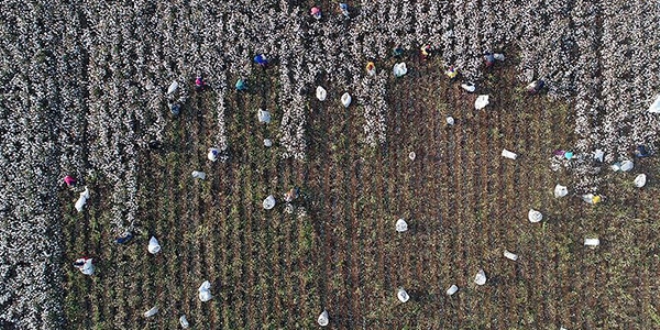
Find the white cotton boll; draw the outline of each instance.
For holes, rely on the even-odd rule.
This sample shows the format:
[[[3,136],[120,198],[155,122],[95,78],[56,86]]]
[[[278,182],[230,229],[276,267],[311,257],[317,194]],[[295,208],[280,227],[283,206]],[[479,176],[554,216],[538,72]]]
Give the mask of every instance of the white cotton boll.
[[[149,241],[148,248],[149,253],[154,254],[154,255],[161,251],[161,247],[157,239],[153,236],[152,236]]]
[[[600,244],[600,240],[597,238],[585,238],[584,243],[585,246],[597,246]]]
[[[634,179],[634,183],[636,187],[641,188],[645,186],[646,182],[647,179],[645,174],[640,174]]]
[[[476,89],[475,85],[473,83],[467,82],[469,83],[465,83],[461,84],[461,87],[466,91],[470,93],[474,92]]]
[[[475,274],[474,282],[478,285],[482,286],[486,283],[487,277],[486,279],[486,275],[483,269],[480,269],[476,275]]]
[[[203,180],[206,178],[206,174],[204,172],[198,171],[192,171],[192,177],[195,178]]]
[[[395,225],[396,231],[399,232],[404,232],[408,230],[408,226],[405,220],[403,219],[398,219]]]
[[[349,107],[352,101],[352,98],[349,93],[345,92],[341,97],[341,101],[343,105],[347,108]]]
[[[189,327],[189,322],[187,320],[185,315],[183,315],[179,318],[179,322],[182,328],[184,329],[188,329]]]
[[[452,285],[447,289],[446,294],[450,296],[451,296],[457,292],[459,288],[455,285]]]
[[[503,157],[514,160],[517,158],[517,154],[510,151],[504,148],[501,154]]]
[[[273,208],[275,206],[276,202],[276,201],[273,195],[269,195],[263,202],[263,208],[267,210],[269,210]]]
[[[506,250],[505,250],[503,254],[505,258],[506,258],[513,261],[517,261],[518,257],[518,255],[513,253]]]
[[[212,297],[210,290],[211,285],[209,281],[206,281],[202,283],[198,290],[199,292],[199,299],[203,302],[205,302],[211,299]]]
[[[323,101],[325,100],[327,96],[327,92],[323,87],[319,86],[318,86],[316,90],[316,96],[319,101]]]
[[[325,309],[319,316],[317,320],[318,324],[323,327],[327,326],[329,323],[329,315],[327,311]]]
[[[408,301],[410,297],[409,296],[407,293],[403,288],[399,288],[397,293],[397,297],[400,301],[404,303]]]
[[[567,187],[557,184],[554,190],[554,194],[555,198],[558,198],[566,196],[568,193]]]
[[[484,109],[489,103],[489,96],[487,95],[479,95],[475,101],[475,109],[478,110]]]
[[[177,81],[173,81],[169,87],[167,91],[167,94],[172,94],[176,92],[179,86]]]
[[[536,210],[532,209],[530,209],[528,213],[528,220],[533,223],[536,223],[541,221],[543,217],[542,213]]]
[[[159,309],[155,306],[149,310],[144,313],[144,317],[147,318],[152,317],[158,313]]]

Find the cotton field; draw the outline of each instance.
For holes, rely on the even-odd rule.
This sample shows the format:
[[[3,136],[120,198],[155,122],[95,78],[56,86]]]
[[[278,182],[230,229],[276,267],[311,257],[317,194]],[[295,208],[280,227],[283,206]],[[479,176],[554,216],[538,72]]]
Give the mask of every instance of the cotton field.
[[[350,329],[500,329],[652,329],[660,327],[658,266],[658,139],[660,116],[652,105],[660,93],[659,1],[473,1],[265,1],[198,1],[48,2],[4,0],[0,12],[0,162],[4,184],[0,186],[0,329],[263,329],[329,328]]]

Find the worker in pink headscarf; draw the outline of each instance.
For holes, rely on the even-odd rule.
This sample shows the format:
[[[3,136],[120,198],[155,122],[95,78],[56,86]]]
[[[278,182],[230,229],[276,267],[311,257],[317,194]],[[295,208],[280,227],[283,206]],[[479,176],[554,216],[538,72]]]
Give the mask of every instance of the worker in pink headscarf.
[[[320,20],[322,15],[321,12],[320,8],[316,7],[312,7],[310,12],[313,17],[318,20]]]

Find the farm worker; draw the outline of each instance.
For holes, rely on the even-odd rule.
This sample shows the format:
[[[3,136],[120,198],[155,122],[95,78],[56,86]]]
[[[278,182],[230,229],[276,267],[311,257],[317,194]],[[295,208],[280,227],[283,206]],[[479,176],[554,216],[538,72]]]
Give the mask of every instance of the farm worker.
[[[601,202],[602,200],[601,196],[597,195],[590,194],[586,194],[582,196],[582,197],[584,201],[590,204],[597,204]]]
[[[403,55],[404,51],[404,49],[399,46],[398,46],[393,50],[393,54],[395,57],[399,57]]]
[[[458,69],[456,68],[452,65],[446,70],[445,74],[452,80],[458,75]]]
[[[207,157],[210,161],[215,162],[217,161],[220,150],[216,148],[210,148],[208,153],[207,156]]]
[[[527,88],[528,93],[533,95],[538,93],[542,90],[545,85],[545,83],[543,80],[539,79],[539,80],[533,82],[528,85]]]
[[[65,182],[68,187],[75,187],[77,182],[77,181],[74,177],[67,175],[64,179]]]
[[[133,234],[129,231],[126,231],[116,238],[115,241],[118,244],[125,244],[129,242],[133,238]]]
[[[349,9],[347,4],[345,3],[339,3],[340,11],[346,18],[348,18],[350,17],[349,13]]]
[[[238,79],[235,85],[236,90],[241,91],[243,91],[247,89],[247,87],[245,81],[242,79]]]
[[[644,145],[639,145],[636,150],[635,152],[635,156],[639,158],[647,157],[651,155]]]
[[[291,202],[299,197],[299,193],[300,189],[298,187],[294,187],[285,194],[285,198],[284,198],[286,202]]]
[[[176,116],[179,115],[180,111],[180,105],[178,102],[174,102],[174,103],[168,101],[168,105],[172,114]]]
[[[159,149],[160,147],[160,142],[156,140],[151,140],[148,144],[150,149]]]
[[[366,68],[368,74],[372,76],[375,75],[376,71],[375,70],[375,64],[371,61],[367,63]]]
[[[195,81],[196,91],[198,91],[198,92],[203,90],[205,86],[206,85],[201,76],[197,76]]]
[[[426,59],[430,54],[431,48],[432,47],[428,44],[421,46],[420,49],[422,57],[422,59]]]
[[[484,61],[487,68],[488,68],[492,67],[495,63],[495,58],[493,54],[491,53],[486,53],[484,56]]]
[[[254,57],[254,62],[258,64],[263,68],[266,68],[268,64],[268,62],[266,57],[264,54],[260,54]]]
[[[92,258],[88,258],[84,257],[76,260],[73,264],[76,268],[78,268],[83,274],[88,275],[92,275],[94,272],[94,267],[92,263]]]
[[[320,20],[322,15],[321,16],[321,12],[320,8],[316,7],[312,7],[310,11],[311,14],[315,19]]]

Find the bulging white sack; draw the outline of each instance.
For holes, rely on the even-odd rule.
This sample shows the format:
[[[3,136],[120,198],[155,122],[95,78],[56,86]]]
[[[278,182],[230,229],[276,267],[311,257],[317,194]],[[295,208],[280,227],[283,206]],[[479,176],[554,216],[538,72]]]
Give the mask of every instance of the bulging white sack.
[[[399,288],[397,293],[397,297],[400,301],[404,303],[408,301],[409,300],[409,296],[406,291],[402,288]]]
[[[506,250],[504,252],[504,257],[508,259],[513,261],[517,261],[518,257],[519,256],[515,254]]]
[[[149,253],[154,254],[154,255],[160,252],[161,251],[161,247],[157,239],[153,236],[152,236],[149,241],[148,248]]]
[[[533,209],[530,209],[528,213],[528,218],[530,222],[535,223],[536,223],[541,221],[543,217],[541,212],[538,211]]]
[[[158,309],[155,305],[154,307],[144,313],[144,317],[148,318],[153,316],[156,315],[159,310]]]
[[[568,193],[567,187],[557,184],[554,190],[554,196],[557,198],[563,197],[567,195]]]
[[[486,107],[489,103],[489,96],[487,95],[479,95],[476,100],[475,103],[475,108],[476,110],[480,110]]]
[[[341,101],[343,105],[347,108],[350,106],[352,99],[349,93],[345,92],[341,97]]]
[[[276,202],[274,196],[270,195],[263,201],[263,208],[267,210],[269,210],[273,208],[275,206]]]
[[[584,243],[585,246],[598,246],[600,243],[599,239],[597,238],[585,238]]]
[[[211,285],[209,281],[204,281],[198,290],[199,292],[199,299],[203,302],[205,302],[211,299],[212,297],[210,290]]]
[[[177,81],[173,81],[169,87],[167,91],[167,94],[172,94],[176,92],[179,86]]]
[[[501,154],[503,157],[514,160],[517,158],[517,154],[510,151],[504,148]]]
[[[319,101],[325,101],[325,100],[327,96],[327,92],[323,87],[319,86],[318,86],[316,90],[316,96]]]
[[[397,232],[404,232],[408,230],[408,226],[405,220],[403,219],[398,219],[395,226]]]
[[[270,112],[260,109],[258,111],[258,119],[260,123],[270,123],[271,119],[271,115]]]
[[[325,309],[319,316],[317,320],[318,324],[323,327],[327,326],[329,323],[329,316],[327,311]]]
[[[647,179],[645,174],[640,174],[634,179],[634,183],[636,187],[640,188],[645,186],[646,182]]]
[[[476,284],[481,286],[485,284],[487,279],[486,276],[486,275],[483,269],[480,269],[476,275],[474,281]]]
[[[183,315],[179,318],[179,322],[182,328],[184,329],[188,329],[189,327],[189,322],[187,320],[185,315]]]
[[[463,83],[462,85],[461,83],[461,88],[462,88],[466,91],[470,93],[474,92],[476,89],[475,85],[472,83]]]
[[[192,174],[193,178],[197,178],[203,180],[206,178],[206,174],[204,172],[198,171],[193,171]]]
[[[87,187],[86,186],[84,191],[80,193],[79,198],[76,202],[75,205],[76,210],[79,212],[81,212],[82,211],[84,206],[89,198],[89,191]]]
[[[450,296],[454,294],[458,291],[459,288],[455,285],[452,285],[447,289],[446,294]]]
[[[395,76],[396,77],[401,77],[407,73],[407,69],[406,64],[402,62],[403,63],[398,63],[394,65],[393,69],[393,73]]]

